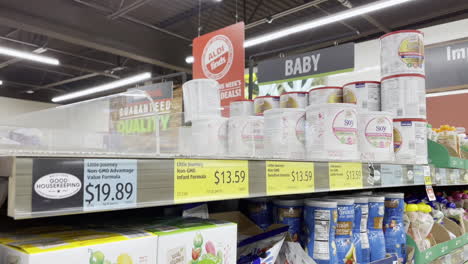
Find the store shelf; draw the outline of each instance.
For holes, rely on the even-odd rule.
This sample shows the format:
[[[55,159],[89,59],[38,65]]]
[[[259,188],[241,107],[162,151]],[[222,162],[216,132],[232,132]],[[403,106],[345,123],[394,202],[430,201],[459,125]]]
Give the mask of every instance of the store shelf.
[[[171,159],[108,159],[1,157],[0,161],[3,165],[0,175],[8,178],[8,215],[16,219],[20,219],[134,208],[168,205],[191,202],[280,195],[349,190],[420,185],[425,185],[424,176],[432,175],[430,166],[424,165],[375,164],[339,162],[335,163],[324,162],[244,160]],[[94,174],[89,171],[91,162],[95,165],[112,166],[117,170],[132,168],[136,170],[126,175],[118,175],[121,179],[112,179],[112,172],[102,172],[106,179],[90,179]],[[38,190],[35,185],[50,183],[54,179],[64,179],[72,187],[47,189],[44,195],[44,189]],[[189,174],[198,175],[197,179],[187,177]],[[117,194],[118,183],[122,193]],[[99,195],[102,202],[97,202]]]

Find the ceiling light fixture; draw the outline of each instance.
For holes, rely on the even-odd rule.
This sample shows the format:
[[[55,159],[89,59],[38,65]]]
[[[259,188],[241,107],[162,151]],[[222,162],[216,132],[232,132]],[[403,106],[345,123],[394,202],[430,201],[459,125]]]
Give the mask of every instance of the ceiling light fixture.
[[[105,91],[124,86],[131,84],[140,82],[151,78],[151,72],[146,72],[139,74],[133,76],[115,81],[105,84],[94,87],[71,93],[55,97],[52,100],[52,102],[60,102],[85,96]]]
[[[194,61],[194,57],[193,56],[189,56],[185,58],[185,62],[188,64],[192,64]]]
[[[0,79],[0,85],[4,84],[3,83],[2,79],[1,81]]]
[[[439,92],[426,94],[426,97],[435,97],[446,96],[451,95],[464,94],[468,93],[468,89],[465,89],[461,90],[449,91],[443,92]]]
[[[8,48],[4,47],[0,47],[0,54],[24,59],[52,65],[58,65],[61,63],[57,59],[41,55],[35,54],[30,52],[26,52]],[[44,51],[40,50],[40,52]]]
[[[28,90],[24,93],[31,94],[32,94],[36,91],[32,90]]]
[[[249,39],[244,42],[244,47],[246,48],[263,43],[288,36],[296,33],[315,28],[329,24],[347,19],[382,9],[400,4],[414,0],[381,0],[376,2],[351,9],[314,20],[289,27],[275,32],[269,33],[256,37]]]

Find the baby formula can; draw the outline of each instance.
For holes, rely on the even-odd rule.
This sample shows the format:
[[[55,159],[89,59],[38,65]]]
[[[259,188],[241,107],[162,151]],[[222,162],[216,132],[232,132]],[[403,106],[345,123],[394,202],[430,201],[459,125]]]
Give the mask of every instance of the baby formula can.
[[[304,225],[307,238],[306,245],[306,250],[309,256],[318,264],[337,264],[337,252],[335,240],[335,235],[337,219],[337,203],[330,201],[323,201],[308,199],[305,202],[304,221],[305,221]]]

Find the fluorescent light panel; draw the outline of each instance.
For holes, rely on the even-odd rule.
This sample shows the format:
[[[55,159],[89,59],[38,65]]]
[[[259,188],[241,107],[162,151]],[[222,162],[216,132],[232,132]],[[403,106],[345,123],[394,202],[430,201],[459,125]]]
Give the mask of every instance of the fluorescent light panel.
[[[435,97],[446,96],[451,95],[464,94],[468,93],[468,89],[465,89],[461,90],[449,91],[443,92],[439,92],[426,94],[426,97]]]
[[[15,57],[38,62],[47,64],[56,65],[60,65],[59,60],[49,57],[32,53],[26,52],[21,51],[4,47],[0,47],[0,54]]]
[[[151,78],[151,73],[147,72],[139,74],[133,76],[112,82],[98,86],[67,94],[55,97],[51,100],[54,102],[60,102],[81,97],[113,89],[131,84],[140,82]]]
[[[246,40],[244,43],[244,47],[246,48],[263,43],[273,40],[285,37],[292,34],[315,28],[361,15],[375,11],[407,2],[408,2],[413,0],[382,0],[374,3],[368,4],[361,7],[353,8],[346,11],[341,12],[321,18],[308,22],[303,23],[293,26],[274,32],[266,34]]]
[[[0,79],[0,85],[4,84],[3,83],[2,79],[1,81]]]

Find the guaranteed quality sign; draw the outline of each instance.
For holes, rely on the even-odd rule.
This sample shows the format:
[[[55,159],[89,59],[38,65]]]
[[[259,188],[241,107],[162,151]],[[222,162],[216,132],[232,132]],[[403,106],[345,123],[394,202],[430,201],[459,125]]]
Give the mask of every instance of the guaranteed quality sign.
[[[259,62],[258,67],[258,80],[259,84],[281,83],[290,81],[299,80],[345,72],[354,70],[354,43],[346,44],[337,46],[283,58],[276,58]]]

